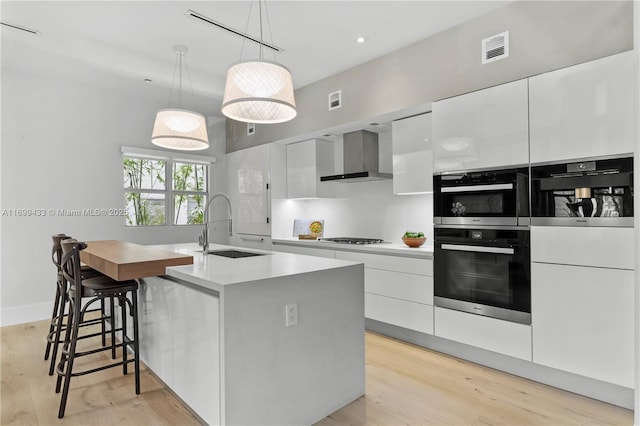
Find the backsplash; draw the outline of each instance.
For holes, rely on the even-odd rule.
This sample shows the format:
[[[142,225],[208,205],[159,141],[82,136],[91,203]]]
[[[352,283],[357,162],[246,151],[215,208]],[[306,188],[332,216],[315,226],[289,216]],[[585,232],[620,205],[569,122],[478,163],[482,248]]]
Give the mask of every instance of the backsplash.
[[[423,231],[427,239],[427,245],[433,242],[433,194],[393,195],[392,180],[383,180],[370,182],[350,183],[336,183],[336,199],[272,200],[272,238],[292,238],[294,220],[300,218],[311,219],[324,218],[324,237],[348,236],[353,237],[380,238],[395,243],[401,243],[401,238],[405,231]]]

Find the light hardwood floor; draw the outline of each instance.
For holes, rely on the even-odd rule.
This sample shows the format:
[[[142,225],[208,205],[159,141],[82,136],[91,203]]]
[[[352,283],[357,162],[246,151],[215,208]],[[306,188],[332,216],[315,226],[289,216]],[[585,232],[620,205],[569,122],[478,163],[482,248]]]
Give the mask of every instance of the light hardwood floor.
[[[632,411],[596,401],[408,344],[371,333],[366,333],[366,395],[319,422],[318,426],[351,425],[602,425],[633,425]],[[65,419],[57,419],[59,395],[54,393],[55,378],[47,375],[48,363],[43,360],[44,340],[48,325],[46,321],[1,328],[1,386],[0,390],[1,408],[0,424],[59,425],[198,425],[197,419],[147,371],[141,372],[142,392],[137,397],[134,392],[133,375],[123,376],[118,368],[77,378],[72,383]]]

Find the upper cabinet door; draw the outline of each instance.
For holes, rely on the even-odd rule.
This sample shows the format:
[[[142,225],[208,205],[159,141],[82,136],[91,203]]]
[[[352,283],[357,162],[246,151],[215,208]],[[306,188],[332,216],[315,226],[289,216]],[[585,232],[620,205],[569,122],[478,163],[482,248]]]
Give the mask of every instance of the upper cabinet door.
[[[530,78],[531,163],[535,163],[632,153],[634,149],[633,126],[638,117],[634,105],[634,68],[632,52],[627,52],[551,72]]]
[[[269,191],[270,173],[270,146],[265,144],[227,154],[227,182],[233,209],[233,233],[238,233],[270,236],[271,231],[270,220],[270,195]]]
[[[454,171],[475,169],[498,168],[529,164],[528,94],[527,79],[513,82],[439,101],[433,104],[433,140],[434,172]]]
[[[286,145],[287,188],[287,198],[328,198],[334,196],[332,182],[320,182],[320,176],[333,174],[334,170],[334,157],[333,142],[319,139],[314,139],[306,141]]]
[[[392,122],[393,175],[393,194],[406,194],[432,192],[433,188],[433,156],[431,140],[432,128],[432,113],[428,113],[397,120]]]

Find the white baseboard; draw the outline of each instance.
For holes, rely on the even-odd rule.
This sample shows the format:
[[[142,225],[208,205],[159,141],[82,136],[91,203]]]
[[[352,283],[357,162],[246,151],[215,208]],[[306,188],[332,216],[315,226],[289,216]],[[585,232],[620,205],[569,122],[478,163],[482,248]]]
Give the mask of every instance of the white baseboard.
[[[1,327],[49,319],[53,309],[53,302],[44,302],[35,304],[25,305],[0,309],[0,325]]]

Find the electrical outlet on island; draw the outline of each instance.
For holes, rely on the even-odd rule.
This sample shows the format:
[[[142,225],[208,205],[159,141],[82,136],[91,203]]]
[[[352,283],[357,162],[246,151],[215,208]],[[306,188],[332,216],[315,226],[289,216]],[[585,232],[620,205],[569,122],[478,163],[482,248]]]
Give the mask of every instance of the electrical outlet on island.
[[[298,314],[297,303],[291,303],[293,304],[289,304],[285,305],[285,323],[286,327],[289,327],[294,326],[298,324]]]

